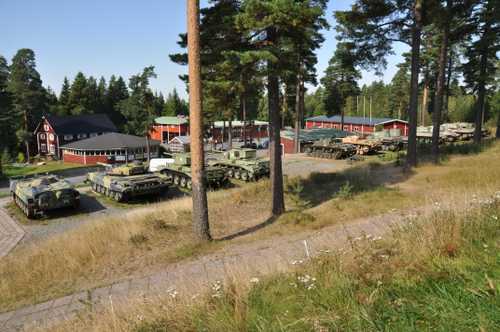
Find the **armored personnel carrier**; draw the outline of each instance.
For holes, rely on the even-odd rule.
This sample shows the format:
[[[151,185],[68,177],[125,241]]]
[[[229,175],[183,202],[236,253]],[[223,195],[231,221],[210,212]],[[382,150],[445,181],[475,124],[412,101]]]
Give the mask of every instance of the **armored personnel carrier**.
[[[189,153],[178,153],[173,156],[173,163],[167,163],[159,168],[159,172],[171,180],[176,186],[190,190],[192,189],[191,170],[191,158]],[[206,182],[209,187],[219,187],[227,183],[227,177],[223,169],[209,165],[205,168]]]
[[[357,150],[356,146],[350,144],[342,143],[342,139],[334,138],[324,138],[326,139],[321,139],[315,142],[307,148],[306,152],[308,156],[333,159],[345,159],[351,157],[355,155]]]
[[[224,153],[222,158],[212,162],[213,166],[224,169],[229,177],[246,181],[252,181],[257,180],[260,178],[269,176],[270,172],[269,160],[260,158],[257,158],[256,151],[255,149],[245,148],[236,148],[225,152]]]
[[[146,195],[160,194],[166,191],[170,183],[168,179],[158,174],[148,173],[145,165],[141,163],[135,163],[133,164],[116,167],[104,172],[94,172],[88,173],[86,181],[90,184],[93,191],[104,195],[118,202],[126,201],[134,197]]]
[[[46,211],[68,207],[78,208],[80,201],[80,194],[69,182],[54,175],[45,175],[28,178],[14,178],[10,180],[10,192],[15,203],[24,213],[29,218],[33,218],[37,215],[42,214]]]

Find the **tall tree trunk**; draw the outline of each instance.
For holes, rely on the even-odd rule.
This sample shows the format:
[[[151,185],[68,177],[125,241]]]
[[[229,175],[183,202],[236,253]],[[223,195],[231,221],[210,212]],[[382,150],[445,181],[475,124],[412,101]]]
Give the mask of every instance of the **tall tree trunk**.
[[[444,99],[443,109],[445,113],[445,118],[449,120],[449,106],[450,88],[452,72],[453,62],[453,49],[451,46],[449,49],[448,62],[446,80],[445,98]]]
[[[215,126],[213,121],[211,124],[211,137],[212,135],[211,146],[213,152],[216,148],[215,141],[216,143],[215,132]]]
[[[223,122],[222,131],[222,148],[220,149],[224,150],[224,146],[226,134],[226,123],[225,119],[221,122]]]
[[[421,110],[421,126],[425,126],[425,115],[427,111],[428,107],[429,86],[429,81],[427,77],[424,80],[424,84],[422,101]]]
[[[275,217],[285,212],[285,208],[283,190],[282,156],[280,141],[280,125],[279,84],[279,80],[276,71],[276,66],[270,59],[267,64],[268,74],[268,80],[267,84],[268,94],[268,100],[269,118],[270,124],[269,128],[270,134],[269,150],[270,154],[270,174],[272,197],[272,213]],[[267,28],[268,41],[273,45],[276,43],[276,32],[274,27]]]
[[[247,143],[247,135],[246,116],[246,98],[245,93],[242,93],[241,97],[242,119],[242,128],[243,142],[245,146]]]
[[[499,139],[500,139],[500,111],[497,116],[497,121],[496,134],[496,138]]]
[[[422,0],[416,0],[414,8],[414,21],[411,32],[412,36],[411,57],[410,98],[409,105],[409,129],[406,168],[411,168],[417,165],[417,147],[416,136],[417,122],[418,100],[418,82],[420,63],[420,48],[422,24]]]
[[[146,159],[149,166],[150,160],[150,140],[149,135],[146,135],[146,153],[147,155]]]
[[[192,220],[194,232],[199,241],[207,241],[211,240],[208,216],[208,207],[206,191],[206,186],[204,178],[204,158],[202,116],[202,96],[200,59],[199,0],[187,0],[188,32],[188,61],[190,85],[189,92],[189,110],[191,142],[192,195],[192,201],[193,205]]]
[[[299,72],[298,78],[297,76],[296,97],[295,108],[296,110],[294,134],[294,152],[296,153],[300,153],[300,134],[301,124],[302,104],[301,100],[302,84],[302,76]]]
[[[478,82],[478,97],[476,105],[475,127],[474,138],[474,143],[479,144],[482,138],[482,128],[483,116],[485,101],[486,90],[485,85],[485,80],[487,65],[487,56],[486,51],[481,54],[480,65],[480,76]]]
[[[233,135],[232,121],[232,117],[231,117],[228,122],[228,149],[232,149],[233,143]]]
[[[438,63],[438,74],[436,88],[436,93],[434,101],[433,114],[433,122],[432,145],[431,150],[433,163],[439,163],[439,151],[440,131],[440,127],[442,120],[442,111],[445,80],[445,74],[447,63],[449,28],[449,19],[446,19],[445,25],[443,30]],[[447,0],[447,12],[450,12],[450,0]]]

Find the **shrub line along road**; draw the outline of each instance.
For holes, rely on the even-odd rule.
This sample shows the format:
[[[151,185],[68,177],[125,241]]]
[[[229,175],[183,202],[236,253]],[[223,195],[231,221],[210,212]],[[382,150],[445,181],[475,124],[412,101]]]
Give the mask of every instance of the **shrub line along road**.
[[[278,272],[290,271],[295,266],[306,261],[308,256],[313,257],[338,249],[347,249],[351,241],[361,238],[370,239],[385,234],[389,235],[393,226],[401,226],[413,218],[428,216],[442,207],[432,204],[413,209],[396,211],[382,215],[359,219],[346,224],[339,224],[323,228],[319,231],[306,231],[299,234],[245,244],[229,246],[221,252],[167,266],[162,270],[146,277],[131,277],[107,286],[79,292],[60,298],[0,314],[0,331],[10,332],[42,326],[49,326],[73,318],[84,309],[102,310],[112,304],[113,306],[146,299],[153,299],[158,296],[191,296],[209,291],[211,286],[218,281],[223,282],[237,276],[246,280]]]
[[[0,259],[8,254],[17,244],[24,236],[25,234],[24,230],[13,220],[3,208],[3,207],[11,198],[0,200]]]

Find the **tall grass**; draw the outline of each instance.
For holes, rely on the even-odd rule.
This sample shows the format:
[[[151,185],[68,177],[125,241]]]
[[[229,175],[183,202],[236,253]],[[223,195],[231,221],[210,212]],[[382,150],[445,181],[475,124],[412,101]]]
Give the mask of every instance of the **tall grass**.
[[[437,213],[427,219],[414,221],[404,228],[395,230],[393,237],[380,240],[369,237],[353,240],[349,249],[324,255],[292,273],[276,275],[249,287],[246,280],[227,285],[216,297],[211,294],[201,300],[185,302],[165,299],[115,310],[112,317],[106,312],[66,323],[53,330],[57,331],[74,330],[151,332],[156,331],[413,331],[496,331],[500,326],[498,311],[500,304],[500,268],[498,252],[498,243],[500,239],[500,201],[465,214],[458,214],[449,211]]]

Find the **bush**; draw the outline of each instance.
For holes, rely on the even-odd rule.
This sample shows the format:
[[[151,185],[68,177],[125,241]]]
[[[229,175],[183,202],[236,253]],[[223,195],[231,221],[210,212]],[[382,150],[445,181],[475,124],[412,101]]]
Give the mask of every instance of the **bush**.
[[[17,162],[20,163],[24,163],[26,160],[24,154],[25,153],[19,152],[17,156]]]
[[[337,193],[337,197],[344,199],[348,199],[352,198],[354,190],[354,186],[352,185],[351,185],[349,181],[346,181],[339,189]]]

